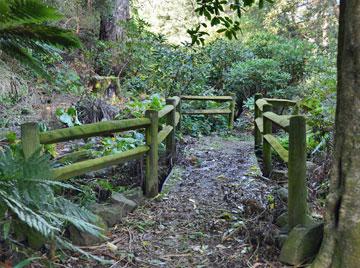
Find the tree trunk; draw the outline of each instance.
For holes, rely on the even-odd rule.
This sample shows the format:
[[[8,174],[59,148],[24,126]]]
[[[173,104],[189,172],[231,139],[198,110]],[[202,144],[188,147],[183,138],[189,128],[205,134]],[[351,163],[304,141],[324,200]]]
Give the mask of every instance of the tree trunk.
[[[115,41],[122,40],[125,36],[123,25],[122,27],[121,22],[127,21],[130,17],[129,4],[129,0],[114,0],[114,6],[109,14],[101,14],[100,23],[100,29],[99,38],[102,40],[108,40]]]
[[[316,268],[337,267],[355,268],[360,267],[360,1],[356,0],[341,0],[340,5],[339,31],[338,54],[338,74],[336,120],[335,147],[335,152],[328,199],[327,210],[325,221],[324,239],[322,246],[318,255],[312,266]]]

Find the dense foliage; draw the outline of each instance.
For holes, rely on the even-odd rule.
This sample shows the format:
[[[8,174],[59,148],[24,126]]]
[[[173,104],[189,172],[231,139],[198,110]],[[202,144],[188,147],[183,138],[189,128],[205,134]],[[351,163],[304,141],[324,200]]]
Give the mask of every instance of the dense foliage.
[[[43,126],[68,127],[104,120],[142,117],[146,109],[160,110],[165,104],[165,97],[177,95],[221,95],[236,94],[236,120],[239,128],[249,129],[250,124],[244,115],[252,115],[254,107],[254,93],[261,93],[265,96],[293,99],[299,101],[300,112],[307,115],[307,141],[309,158],[322,159],[332,148],[335,105],[336,72],[335,61],[336,17],[329,8],[317,3],[309,8],[309,1],[298,1],[278,0],[274,6],[264,5],[265,1],[235,1],[236,5],[230,5],[234,1],[197,1],[197,6],[192,6],[192,1],[160,1],[149,11],[142,8],[150,8],[148,4],[134,1],[138,10],[133,10],[132,19],[121,24],[127,35],[122,41],[99,40],[100,17],[110,12],[113,1],[48,0],[44,3],[56,6],[64,15],[37,0],[0,0],[0,70],[0,78],[4,78],[4,86],[0,85],[0,112],[4,115],[0,119],[0,127],[15,128],[25,120],[43,121]],[[15,237],[14,226],[18,225],[38,234],[59,246],[75,249],[64,236],[64,231],[69,224],[95,235],[102,236],[92,213],[66,199],[63,194],[65,189],[77,192],[71,184],[57,182],[51,179],[49,159],[38,154],[26,160],[16,145],[16,134],[12,132],[6,138],[12,145],[12,150],[0,148],[0,212],[1,240],[10,244]],[[132,131],[128,133],[84,141],[81,149],[88,150],[95,156],[103,156],[126,151],[144,143],[144,133]],[[227,118],[223,116],[183,116],[181,134],[207,135],[214,131],[222,134],[227,131]],[[85,204],[88,199],[95,200],[94,188],[117,190],[124,186],[114,186],[106,180],[97,179],[85,186],[76,199]],[[182,110],[197,108],[201,109],[226,108],[226,104],[211,102],[192,102],[183,103]],[[10,60],[9,56],[17,59],[40,73],[52,77],[48,82],[40,79]],[[314,24],[311,16],[325,13],[329,15],[323,21],[325,26]],[[51,144],[43,149],[54,158],[58,155],[57,148]],[[79,38],[84,45],[75,51],[65,53],[57,48],[80,47]],[[256,3],[261,6],[262,10],[243,10]],[[280,133],[282,144],[287,147],[288,137]],[[36,108],[40,106],[45,107],[45,112]],[[180,14],[183,21],[175,20]],[[203,45],[192,47],[190,43]],[[230,19],[229,13],[237,15]],[[192,37],[188,39],[187,28]]]

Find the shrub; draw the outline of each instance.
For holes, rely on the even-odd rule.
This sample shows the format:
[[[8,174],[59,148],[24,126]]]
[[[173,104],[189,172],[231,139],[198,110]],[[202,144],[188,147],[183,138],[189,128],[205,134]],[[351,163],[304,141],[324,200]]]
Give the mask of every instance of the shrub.
[[[254,53],[249,49],[244,47],[244,45],[238,41],[231,41],[222,39],[218,39],[213,42],[209,44],[205,47],[205,52],[211,64],[211,71],[209,79],[209,84],[213,87],[219,89],[223,89],[224,78],[224,74],[233,64],[237,62],[241,62],[252,59],[255,57]]]
[[[306,66],[308,61],[312,54],[313,45],[306,41],[294,38],[290,39],[277,35],[269,33],[261,32],[250,37],[246,44],[254,53],[258,58],[271,59],[278,61],[282,70],[290,74],[291,78],[290,82],[293,84],[299,83],[306,76],[307,72]]]
[[[273,95],[281,90],[285,90],[287,88],[291,78],[290,74],[283,71],[282,70],[279,62],[271,59],[254,59],[249,61],[235,63],[225,75],[225,87],[226,91],[236,93],[238,101],[238,105],[242,106],[242,102],[257,92],[261,92],[265,95]]]

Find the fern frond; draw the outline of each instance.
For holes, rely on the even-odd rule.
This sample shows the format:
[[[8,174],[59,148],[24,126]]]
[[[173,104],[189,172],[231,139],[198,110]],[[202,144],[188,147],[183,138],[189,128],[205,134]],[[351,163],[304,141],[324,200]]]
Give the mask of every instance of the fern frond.
[[[36,230],[44,236],[49,238],[53,236],[55,232],[59,232],[59,229],[51,225],[42,217],[17,200],[8,195],[6,192],[0,190],[0,198],[13,213],[16,214],[19,219],[24,223],[30,227]]]
[[[45,23],[45,22],[58,20],[62,18],[62,15],[56,11],[56,9],[50,7],[45,5],[41,2],[37,0],[0,0],[0,4],[2,8],[0,10],[1,14],[0,19],[0,29],[6,28],[10,26],[14,26],[23,24],[36,23]]]
[[[40,61],[33,56],[32,52],[43,54],[51,53],[51,49],[47,49],[44,45],[53,46],[61,48],[79,48],[81,44],[77,36],[71,31],[48,25],[44,22],[55,21],[61,18],[61,15],[54,9],[44,4],[38,0],[0,0],[0,50],[9,56],[16,59],[21,63],[29,67],[42,76],[49,78]]]

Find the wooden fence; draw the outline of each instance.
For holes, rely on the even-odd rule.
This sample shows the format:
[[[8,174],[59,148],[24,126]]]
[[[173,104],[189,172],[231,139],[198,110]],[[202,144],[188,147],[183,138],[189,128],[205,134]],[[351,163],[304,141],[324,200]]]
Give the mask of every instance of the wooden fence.
[[[262,153],[264,169],[264,175],[269,176],[272,170],[272,150],[276,152],[280,157],[288,166],[288,203],[289,227],[291,228],[299,224],[306,224],[308,212],[307,201],[306,168],[306,120],[304,116],[300,115],[279,115],[273,112],[273,108],[287,108],[293,106],[296,110],[296,102],[291,100],[262,98],[261,94],[256,94],[255,97],[255,148],[258,149],[262,146]],[[272,124],[276,125],[288,133],[289,133],[289,150],[287,151],[272,133]]]
[[[225,102],[229,102],[229,108],[225,109],[208,109],[184,111],[181,110],[181,114],[184,115],[197,115],[201,114],[206,115],[227,115],[228,117],[228,125],[229,129],[233,129],[234,116],[235,108],[235,99],[234,95],[230,96],[181,96],[181,101],[206,101]]]
[[[166,145],[166,153],[170,159],[174,159],[176,154],[176,148],[175,133],[181,117],[180,110],[180,106],[181,100],[209,100],[225,102],[230,102],[230,108],[225,110],[209,110],[182,112],[184,114],[229,114],[229,127],[233,127],[234,109],[234,100],[232,96],[215,96],[211,97],[197,96],[184,96],[182,97],[174,97],[166,99],[166,104],[161,111],[149,110],[145,111],[145,117],[133,119],[107,121],[60,129],[53,130],[46,132],[40,132],[38,123],[26,123],[21,125],[21,137],[23,149],[25,157],[29,157],[35,152],[44,144],[51,144],[85,138],[108,135],[129,130],[145,129],[145,145],[139,146],[133,149],[107,156],[76,162],[68,165],[53,169],[53,174],[56,179],[62,180],[94,171],[146,156],[145,167],[144,194],[148,197],[153,197],[157,195],[159,190],[158,171],[158,145],[164,141]],[[160,131],[159,120],[164,117],[167,123],[162,126]]]

